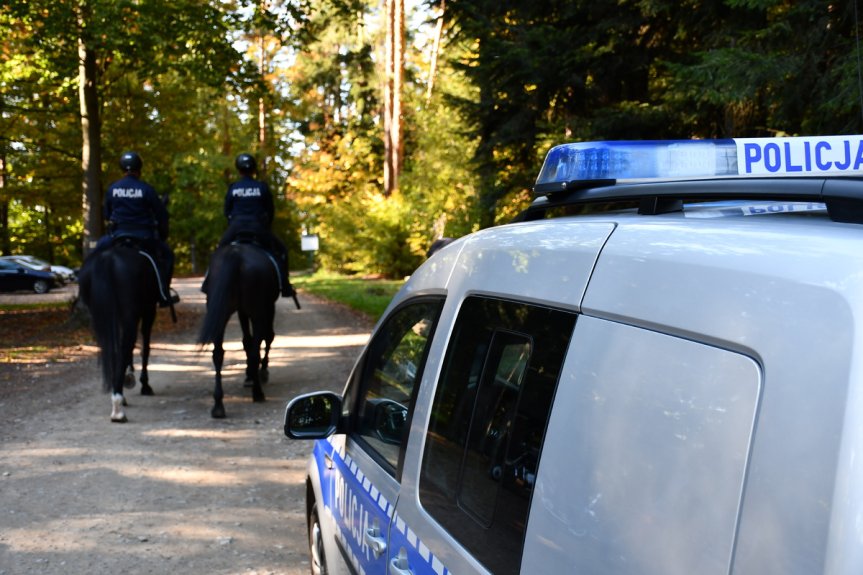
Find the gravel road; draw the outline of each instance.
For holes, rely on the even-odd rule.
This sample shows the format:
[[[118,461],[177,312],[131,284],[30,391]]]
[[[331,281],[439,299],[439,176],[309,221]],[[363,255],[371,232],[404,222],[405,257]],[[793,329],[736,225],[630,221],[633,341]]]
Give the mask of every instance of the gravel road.
[[[92,356],[69,364],[32,365],[21,375],[38,381],[45,393],[4,395],[0,402],[0,575],[125,573],[130,574],[300,574],[309,572],[304,514],[304,468],[311,444],[287,440],[281,431],[284,405],[296,394],[319,389],[340,390],[372,327],[366,319],[306,294],[300,294],[303,310],[296,310],[290,300],[279,300],[266,403],[252,403],[250,390],[242,385],[244,362],[236,318],[229,323],[225,375],[227,420],[213,420],[208,413],[212,405],[213,373],[209,350],[199,351],[190,332],[164,340],[155,332],[150,365],[150,381],[156,396],[139,396],[139,386],[127,393],[129,424],[111,424],[109,396],[102,393],[97,362]],[[199,278],[174,281],[183,299],[177,310],[180,314],[204,308]]]

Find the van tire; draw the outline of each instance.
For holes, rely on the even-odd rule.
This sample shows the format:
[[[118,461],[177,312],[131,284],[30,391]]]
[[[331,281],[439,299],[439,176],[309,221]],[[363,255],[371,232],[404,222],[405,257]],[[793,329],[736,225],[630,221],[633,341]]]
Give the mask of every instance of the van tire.
[[[316,503],[314,503],[309,515],[308,527],[310,560],[310,570],[312,575],[328,575],[325,553],[318,512]]]

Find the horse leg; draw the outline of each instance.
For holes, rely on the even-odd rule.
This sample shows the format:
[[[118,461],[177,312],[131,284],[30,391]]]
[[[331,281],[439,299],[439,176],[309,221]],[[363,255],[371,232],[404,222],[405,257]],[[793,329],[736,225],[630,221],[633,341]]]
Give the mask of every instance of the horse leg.
[[[268,383],[269,378],[268,367],[268,360],[271,347],[274,337],[273,333],[264,340],[265,348],[264,355],[261,361],[261,366],[259,372],[259,377],[262,384]]]
[[[134,323],[130,325],[122,325],[120,329],[119,347],[111,360],[113,364],[112,383],[112,407],[111,422],[124,423],[128,421],[123,408],[127,405],[123,392],[127,379],[127,368],[133,369],[133,357],[137,328]]]
[[[149,384],[148,371],[148,364],[150,352],[150,347],[152,327],[155,317],[155,308],[150,309],[148,305],[142,317],[141,330],[142,339],[141,356],[142,363],[140,379],[141,385],[141,395],[150,396],[154,395],[153,390]]]
[[[126,389],[130,389],[134,388],[136,380],[134,374],[135,371],[133,361],[132,363],[130,359],[130,363],[124,368],[123,377],[123,387]],[[122,400],[122,406],[128,406],[125,395]]]
[[[250,347],[252,344],[252,334],[250,329],[249,316],[238,309],[238,318],[242,332],[242,343],[246,358],[245,380],[243,386],[246,387],[251,387],[256,376],[252,366],[250,352]]]
[[[214,405],[211,411],[211,416],[218,419],[225,418],[226,414],[223,402],[224,393],[223,392],[221,372],[224,356],[224,352],[222,339],[221,336],[218,340],[213,342],[213,352],[212,357],[215,370],[215,385],[213,397],[214,399]]]
[[[130,360],[125,369],[124,378],[124,386],[126,389],[130,389],[134,388],[135,384],[135,378],[134,374],[135,370],[132,360]]]
[[[124,368],[123,379],[123,388],[130,389],[134,388],[136,382],[135,378],[134,355],[134,341],[131,342],[130,346],[127,351],[126,335],[121,334],[120,338],[120,343],[123,355]],[[123,405],[127,405],[127,404],[124,398]]]
[[[126,377],[126,370],[127,364],[118,357],[113,358],[113,367],[111,375],[112,383],[112,411],[110,419],[112,423],[126,423],[128,420],[126,416],[124,408],[127,404],[123,393]]]
[[[253,337],[250,341],[250,345],[246,348],[248,367],[252,372],[252,396],[254,402],[265,402],[265,395],[262,389],[259,371],[259,367],[261,360],[261,356],[260,347],[262,342],[259,337]]]
[[[246,351],[246,369],[251,374],[252,382],[252,401],[257,402],[266,401],[263,388],[261,386],[261,376],[260,372],[261,360],[261,343],[263,339],[261,335],[264,331],[260,318],[256,317],[251,321],[251,331],[248,326],[249,316],[246,314],[246,325],[243,335],[243,347]]]
[[[124,397],[122,394],[112,393],[112,404],[111,423],[125,423],[128,421],[123,408],[124,404]]]
[[[241,326],[243,333],[243,346],[246,354],[247,362],[246,372],[247,376],[247,382],[251,381],[253,402],[261,402],[265,401],[265,397],[261,387],[259,372],[261,357],[260,347],[262,342],[260,326],[253,322],[250,330],[249,314],[239,314]]]

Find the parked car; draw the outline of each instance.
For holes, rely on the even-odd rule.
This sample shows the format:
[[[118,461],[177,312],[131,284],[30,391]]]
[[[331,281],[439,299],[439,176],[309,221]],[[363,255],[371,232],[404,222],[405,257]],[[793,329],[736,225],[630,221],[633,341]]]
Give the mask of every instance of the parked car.
[[[39,294],[46,293],[56,286],[56,275],[49,271],[36,270],[11,259],[0,258],[0,291],[8,291],[31,290]]]
[[[312,573],[505,575],[575,573],[637,575],[863,575],[863,136],[656,142],[592,142],[563,145],[550,150],[535,186],[536,200],[514,223],[476,232],[439,249],[410,277],[380,320],[340,394],[324,390],[295,398],[286,406],[285,433],[289,438],[315,440],[307,469],[305,507]]]
[[[77,275],[76,271],[66,266],[51,264],[46,261],[31,255],[10,255],[1,257],[7,259],[12,259],[29,267],[45,271],[49,271],[57,275],[61,283],[68,283],[77,281]]]

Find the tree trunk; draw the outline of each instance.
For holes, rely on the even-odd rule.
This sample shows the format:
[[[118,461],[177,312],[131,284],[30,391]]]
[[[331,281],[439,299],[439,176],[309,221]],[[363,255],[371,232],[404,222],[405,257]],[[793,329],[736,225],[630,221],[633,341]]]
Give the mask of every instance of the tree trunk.
[[[87,22],[89,18],[89,5],[82,1],[78,24],[79,94],[82,134],[82,165],[83,181],[82,206],[84,230],[83,239],[83,252],[85,257],[94,247],[103,230],[101,187],[101,130],[98,100],[96,56],[93,50],[87,44]]]
[[[384,105],[384,135],[385,151],[384,174],[384,192],[387,197],[398,189],[398,182],[402,161],[403,144],[401,136],[402,126],[402,115],[401,90],[404,64],[404,25],[405,13],[403,0],[386,0],[387,23],[386,30]]]
[[[258,100],[258,146],[261,158],[259,163],[258,172],[259,178],[263,179],[266,177],[268,152],[267,148],[266,111],[266,104],[264,96],[262,94]],[[260,48],[260,72],[262,83],[262,87],[266,82],[266,60],[265,37],[262,29],[259,36]],[[266,9],[266,2],[262,2],[261,9]]]
[[[259,54],[260,58],[259,71],[261,82],[262,92],[258,100],[258,147],[260,159],[257,170],[257,174],[260,179],[265,179],[267,174],[269,153],[269,144],[267,130],[267,103],[266,99],[268,63],[267,54],[267,30],[263,28],[258,31]],[[259,5],[259,9],[262,14],[268,13],[270,7],[270,0],[260,0]]]
[[[441,0],[440,13],[437,20],[431,57],[429,75],[426,96],[426,102],[430,101],[433,91],[435,80],[437,63],[439,55],[444,26],[445,6],[445,0]]]
[[[0,197],[4,198],[0,202],[0,255],[11,255],[11,244],[9,230],[9,200],[3,194],[6,183],[6,159],[5,154],[0,154]]]
[[[384,140],[384,194],[388,196],[392,190],[393,172],[392,131],[392,119],[393,99],[391,78],[392,74],[393,50],[393,31],[392,27],[393,21],[392,14],[395,0],[385,0],[386,23],[384,73],[384,112],[383,116]]]
[[[405,11],[404,0],[395,0],[396,4],[395,17],[395,37],[394,88],[393,145],[395,153],[394,166],[394,184],[393,191],[398,190],[398,182],[402,166],[404,146],[402,136],[402,102],[401,97],[404,72]]]

